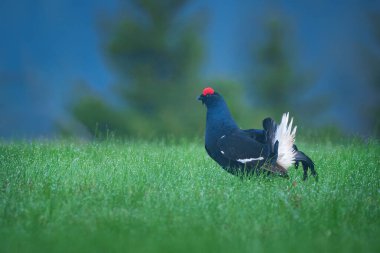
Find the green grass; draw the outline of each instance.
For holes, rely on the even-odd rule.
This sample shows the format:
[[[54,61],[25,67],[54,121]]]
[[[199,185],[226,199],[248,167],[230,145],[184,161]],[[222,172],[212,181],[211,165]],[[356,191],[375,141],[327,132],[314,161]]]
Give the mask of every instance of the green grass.
[[[290,180],[274,177],[266,178],[262,177],[242,180],[223,171],[206,154],[201,143],[193,142],[183,142],[179,144],[134,141],[130,142],[113,141],[84,143],[63,141],[53,142],[0,143],[0,252],[213,252],[380,252],[380,144],[374,140],[367,143],[356,141],[343,145],[334,145],[330,143],[298,143],[300,148],[313,158],[320,176],[318,184],[314,180],[302,181],[302,170],[291,169]]]

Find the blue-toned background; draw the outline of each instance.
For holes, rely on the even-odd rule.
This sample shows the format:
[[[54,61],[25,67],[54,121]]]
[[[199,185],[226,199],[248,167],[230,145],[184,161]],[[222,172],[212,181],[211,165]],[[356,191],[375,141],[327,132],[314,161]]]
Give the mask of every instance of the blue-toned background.
[[[320,131],[333,128],[341,134],[379,135],[380,39],[380,4],[376,1],[190,1],[13,1],[0,1],[0,136],[4,138],[20,138],[51,137],[63,135],[88,136],[105,134],[109,131],[121,136],[138,136],[147,137],[165,135],[186,136],[201,135],[204,122],[204,110],[195,99],[204,86],[212,86],[223,93],[234,114],[243,127],[259,127],[264,116],[272,116],[278,119],[280,112],[290,110],[296,117],[297,124]]]

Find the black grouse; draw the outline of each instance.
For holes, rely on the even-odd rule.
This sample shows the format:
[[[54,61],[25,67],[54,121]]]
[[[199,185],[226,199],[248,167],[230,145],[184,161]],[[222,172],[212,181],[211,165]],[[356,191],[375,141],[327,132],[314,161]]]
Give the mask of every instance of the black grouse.
[[[306,180],[308,176],[308,169],[310,169],[312,175],[317,178],[317,174],[315,170],[313,161],[306,155],[297,148],[294,144],[295,139],[296,127],[292,129],[293,119],[288,124],[289,118],[288,112],[282,116],[281,124],[277,125],[275,121],[270,118],[263,119],[263,130],[255,129],[242,130],[237,125],[232,117],[227,105],[222,96],[209,87],[204,89],[202,94],[198,98],[207,108],[207,113],[205,139],[205,148],[209,156],[228,172],[236,175],[240,175],[266,172],[270,174],[277,174],[281,176],[287,177],[287,172],[290,166],[294,164],[297,169],[300,162],[304,169],[303,179]]]

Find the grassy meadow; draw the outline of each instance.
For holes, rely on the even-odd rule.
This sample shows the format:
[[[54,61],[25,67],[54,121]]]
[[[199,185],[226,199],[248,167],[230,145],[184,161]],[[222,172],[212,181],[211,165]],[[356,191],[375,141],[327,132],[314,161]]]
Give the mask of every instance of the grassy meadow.
[[[319,177],[319,183],[311,178],[307,182],[302,182],[302,170],[291,169],[289,180],[277,177],[258,177],[242,180],[227,173],[208,157],[200,141],[188,142],[155,141],[151,142],[110,140],[102,142],[60,141],[0,142],[0,252],[229,252],[380,252],[380,144],[376,141],[347,141],[341,144],[334,144],[328,141],[297,143],[299,147],[315,161]]]

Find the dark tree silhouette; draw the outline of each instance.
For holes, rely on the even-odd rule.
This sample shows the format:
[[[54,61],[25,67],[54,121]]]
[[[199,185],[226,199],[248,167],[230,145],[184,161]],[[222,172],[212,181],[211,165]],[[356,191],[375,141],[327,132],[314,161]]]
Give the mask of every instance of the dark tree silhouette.
[[[252,81],[248,88],[255,98],[256,104],[269,111],[275,118],[279,118],[284,112],[291,112],[292,115],[305,117],[305,118],[316,115],[329,106],[328,97],[321,97],[310,99],[306,102],[301,100],[302,96],[311,88],[313,75],[306,70],[297,71],[294,62],[294,54],[291,44],[292,40],[290,39],[291,33],[290,27],[285,20],[279,16],[274,18],[270,18],[265,22],[264,29],[264,41],[255,47],[253,53],[253,62]]]
[[[203,19],[202,13],[187,14],[183,15],[183,11],[189,2],[188,0],[165,0],[161,1],[149,0],[133,0],[128,2],[122,10],[121,15],[114,19],[105,41],[106,56],[118,79],[117,83],[113,87],[113,92],[123,102],[115,108],[111,106],[99,96],[84,96],[71,108],[75,118],[87,127],[93,135],[97,131],[114,131],[118,135],[135,135],[143,137],[148,137],[160,135],[190,135],[200,129],[200,110],[194,109],[195,98],[199,91],[198,72],[202,58],[202,45],[200,39],[200,33]]]

